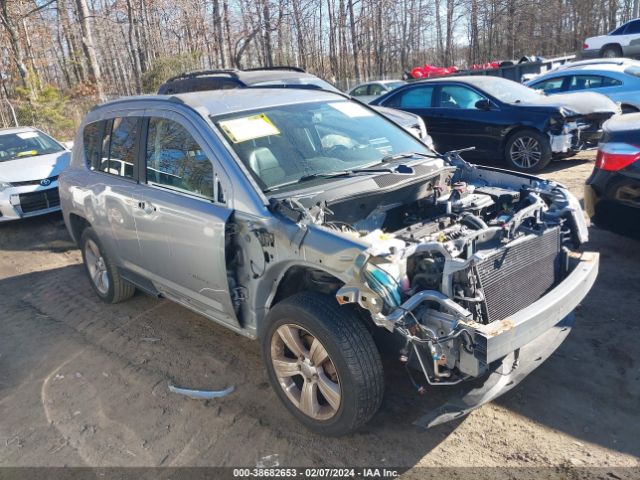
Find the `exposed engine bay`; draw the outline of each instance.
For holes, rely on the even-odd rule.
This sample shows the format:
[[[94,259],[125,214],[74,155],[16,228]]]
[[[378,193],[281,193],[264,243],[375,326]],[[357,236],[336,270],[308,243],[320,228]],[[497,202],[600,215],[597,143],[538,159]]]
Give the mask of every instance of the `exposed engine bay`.
[[[569,254],[588,238],[578,201],[562,186],[533,177],[467,164],[457,155],[451,159],[402,165],[374,179],[376,188],[363,192],[336,193],[330,190],[273,202],[274,209],[298,223],[307,222],[370,245],[357,259],[352,279],[336,292],[340,304],[354,303],[368,311],[376,324],[402,336],[405,344],[400,350],[400,360],[412,364],[422,370],[429,384],[447,385],[480,375],[489,369],[489,358],[481,352],[487,346],[473,334],[476,327],[508,322],[509,317],[537,301],[564,279],[569,271]]]

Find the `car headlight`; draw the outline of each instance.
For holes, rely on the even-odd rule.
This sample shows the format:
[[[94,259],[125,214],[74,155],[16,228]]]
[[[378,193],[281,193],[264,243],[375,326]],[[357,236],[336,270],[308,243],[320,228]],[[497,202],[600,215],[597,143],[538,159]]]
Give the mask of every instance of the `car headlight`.
[[[4,190],[13,186],[10,183],[1,181],[0,182],[0,192],[4,191]]]

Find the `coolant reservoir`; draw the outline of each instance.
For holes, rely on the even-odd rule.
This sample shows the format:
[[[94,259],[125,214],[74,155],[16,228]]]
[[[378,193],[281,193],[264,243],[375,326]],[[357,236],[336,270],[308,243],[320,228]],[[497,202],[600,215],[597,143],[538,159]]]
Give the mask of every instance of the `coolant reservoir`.
[[[367,250],[373,255],[382,257],[391,256],[405,247],[405,243],[403,240],[399,239],[392,235],[385,233],[381,229],[376,229],[360,238],[372,246]]]

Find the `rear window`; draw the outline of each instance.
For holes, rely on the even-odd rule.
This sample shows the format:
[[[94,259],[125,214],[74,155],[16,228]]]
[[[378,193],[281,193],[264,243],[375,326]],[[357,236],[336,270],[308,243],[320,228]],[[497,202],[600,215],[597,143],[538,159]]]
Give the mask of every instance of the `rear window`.
[[[395,108],[411,108],[418,109],[431,108],[434,86],[417,86],[400,92],[389,99],[384,105],[385,106]]]
[[[640,66],[632,66],[625,69],[624,73],[630,75],[637,77],[640,77]]]
[[[99,122],[96,122],[86,125],[83,132],[83,140],[86,166],[93,171],[97,166],[102,156],[101,153],[101,144],[104,126],[104,120]]]

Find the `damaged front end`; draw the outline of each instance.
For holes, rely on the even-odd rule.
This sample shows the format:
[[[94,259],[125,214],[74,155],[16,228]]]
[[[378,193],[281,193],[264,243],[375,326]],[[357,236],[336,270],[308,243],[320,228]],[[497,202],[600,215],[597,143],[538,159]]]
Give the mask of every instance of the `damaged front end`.
[[[424,181],[423,196],[407,204],[380,205],[353,224],[340,217],[340,205],[323,216],[321,223],[343,235],[356,237],[371,246],[359,255],[348,273],[351,278],[335,293],[339,304],[357,304],[369,313],[375,324],[402,337],[399,360],[421,371],[427,384],[435,386],[452,385],[468,380],[485,379],[486,388],[422,421],[426,425],[433,425],[456,417],[491,400],[512,386],[543,359],[539,339],[568,318],[590,289],[597,275],[598,257],[596,253],[577,253],[576,249],[587,240],[587,227],[577,199],[561,185],[530,176],[470,165],[454,154],[437,174]],[[526,350],[538,360],[530,362],[520,354]],[[496,377],[511,377],[511,382],[498,381]],[[525,363],[516,376],[512,373]]]
[[[621,108],[604,96],[592,93],[575,93],[566,95],[556,95],[552,97],[555,101],[563,101],[565,105],[558,107],[557,114],[550,118],[546,132],[549,138],[551,150],[556,155],[565,155],[585,150],[596,148],[603,134],[603,123],[613,115],[621,113]]]

